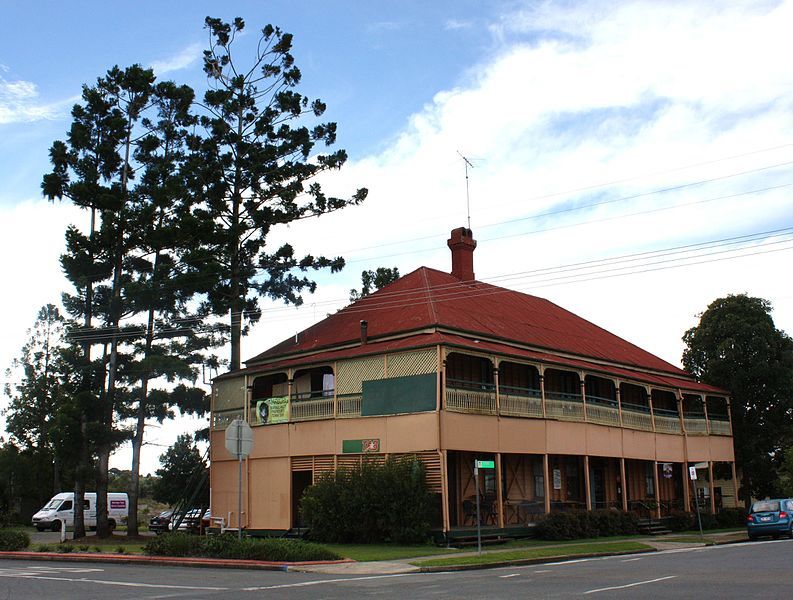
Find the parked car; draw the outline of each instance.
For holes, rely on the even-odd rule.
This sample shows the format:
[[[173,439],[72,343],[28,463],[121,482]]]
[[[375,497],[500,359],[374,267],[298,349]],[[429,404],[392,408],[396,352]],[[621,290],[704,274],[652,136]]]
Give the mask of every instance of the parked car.
[[[209,509],[193,508],[188,511],[178,526],[177,531],[199,534],[204,533],[211,523],[211,515]],[[174,522],[171,522],[170,529],[173,529]]]
[[[173,510],[169,509],[161,512],[158,514],[150,518],[149,523],[149,530],[157,535],[169,531],[173,514]]]
[[[747,517],[747,531],[749,539],[754,540],[761,536],[771,536],[777,539],[781,535],[786,535],[793,538],[793,499],[772,499],[754,502]]]

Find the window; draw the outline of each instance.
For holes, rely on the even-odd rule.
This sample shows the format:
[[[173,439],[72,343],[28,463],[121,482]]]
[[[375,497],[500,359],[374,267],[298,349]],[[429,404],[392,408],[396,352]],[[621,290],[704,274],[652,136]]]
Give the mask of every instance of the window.
[[[58,510],[61,511],[65,511],[72,510],[72,500],[65,500],[61,505]]]

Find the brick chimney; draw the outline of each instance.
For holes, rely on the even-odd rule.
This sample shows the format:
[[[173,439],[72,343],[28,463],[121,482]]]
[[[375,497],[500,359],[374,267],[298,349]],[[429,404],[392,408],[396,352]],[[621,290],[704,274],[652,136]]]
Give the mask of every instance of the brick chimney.
[[[473,237],[472,230],[462,227],[456,229],[452,230],[450,239],[446,242],[452,253],[452,269],[451,274],[455,277],[463,281],[475,281],[473,266],[473,253],[477,244]]]

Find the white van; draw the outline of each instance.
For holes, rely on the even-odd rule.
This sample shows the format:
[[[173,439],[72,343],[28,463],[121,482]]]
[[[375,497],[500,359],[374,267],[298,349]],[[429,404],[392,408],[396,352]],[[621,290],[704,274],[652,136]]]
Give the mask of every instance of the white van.
[[[63,492],[56,495],[39,511],[32,518],[32,525],[41,531],[49,528],[53,531],[61,531],[61,524],[65,522],[67,527],[74,527],[74,492]],[[129,503],[127,493],[108,493],[108,513],[110,529],[113,530],[117,524],[126,524],[128,515]],[[96,527],[97,522],[96,513],[96,505],[97,493],[87,491],[84,495],[84,522],[86,527]]]

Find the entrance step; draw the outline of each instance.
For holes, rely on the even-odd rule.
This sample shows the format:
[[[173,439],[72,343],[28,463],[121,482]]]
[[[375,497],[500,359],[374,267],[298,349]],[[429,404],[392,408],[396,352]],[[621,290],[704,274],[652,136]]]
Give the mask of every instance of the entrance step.
[[[640,519],[638,523],[638,529],[640,533],[651,535],[663,535],[673,533],[664,524],[661,520],[651,519]]]

